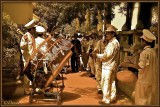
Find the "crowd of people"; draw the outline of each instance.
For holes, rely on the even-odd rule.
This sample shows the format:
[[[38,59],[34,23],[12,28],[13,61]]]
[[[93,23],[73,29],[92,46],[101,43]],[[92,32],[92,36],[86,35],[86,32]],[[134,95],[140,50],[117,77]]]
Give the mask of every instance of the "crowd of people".
[[[89,77],[95,77],[97,85],[97,90],[98,94],[102,94],[103,96],[102,101],[98,102],[104,104],[109,104],[116,100],[117,91],[116,90],[116,73],[118,69],[120,56],[120,46],[119,42],[116,37],[116,29],[112,24],[107,28],[104,33],[102,31],[94,32],[82,33],[80,34],[76,33],[72,36],[66,36],[56,32],[55,33],[46,35],[46,30],[41,26],[36,25],[34,19],[28,23],[24,26],[29,30],[22,36],[20,44],[21,50],[23,57],[24,68],[27,67],[31,56],[37,47],[45,40],[47,36],[52,36],[56,38],[57,36],[61,36],[71,41],[73,45],[71,50],[72,54],[70,62],[72,72],[86,71],[89,73]],[[158,84],[158,70],[157,65],[158,63],[156,59],[157,58],[156,54],[153,50],[154,45],[155,37],[149,30],[145,29],[144,28],[142,38],[142,45],[144,48],[140,55],[140,59],[138,64],[139,66],[138,78],[135,90],[135,104],[140,105],[157,104],[157,99],[155,99],[158,94],[157,90]],[[29,79],[25,74],[24,79],[24,86],[25,94],[30,94],[29,87]],[[44,47],[42,51],[46,51]]]

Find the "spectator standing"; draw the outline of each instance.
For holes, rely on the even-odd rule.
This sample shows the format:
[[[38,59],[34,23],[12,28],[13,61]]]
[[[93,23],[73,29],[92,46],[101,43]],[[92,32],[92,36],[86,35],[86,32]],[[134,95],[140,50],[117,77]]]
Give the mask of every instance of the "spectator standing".
[[[73,46],[71,49],[72,53],[73,53],[71,57],[71,66],[72,72],[78,72],[79,70],[80,64],[80,60],[81,48],[81,44],[79,40],[77,39],[78,35],[79,34],[74,34],[74,39],[70,42],[74,45]]]
[[[158,64],[157,57],[155,50],[153,49],[154,47],[156,38],[149,30],[145,29],[143,31],[143,35],[141,37],[141,44],[143,48],[143,50],[140,54],[139,64],[138,62],[138,64],[140,68],[138,74],[138,79],[136,84],[135,93],[135,104],[138,105],[158,105],[158,86]]]
[[[95,59],[95,75],[97,86],[97,93],[100,94],[102,93],[101,85],[101,81],[102,67],[102,62],[100,62],[100,60],[94,56],[98,53],[99,54],[100,54],[104,52],[105,44],[103,40],[102,39],[103,36],[101,31],[100,33],[99,31],[97,39],[98,38],[99,39],[94,48],[93,55],[93,56]]]

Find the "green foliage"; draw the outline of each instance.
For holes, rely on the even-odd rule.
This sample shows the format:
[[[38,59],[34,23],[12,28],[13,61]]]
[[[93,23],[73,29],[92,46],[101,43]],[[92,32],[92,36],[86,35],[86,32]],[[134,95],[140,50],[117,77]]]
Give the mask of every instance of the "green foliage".
[[[17,31],[17,25],[16,23],[12,21],[11,17],[7,14],[3,12],[2,15],[2,48],[3,46],[2,51],[2,67],[6,67],[8,68],[12,67],[14,68],[15,66],[15,69],[18,68],[20,57],[20,53],[19,46],[20,38],[21,38],[17,32],[16,29]]]
[[[16,30],[17,30],[17,24],[14,22],[12,20],[8,14],[3,12],[2,15],[2,32],[3,44],[4,42],[3,46],[6,47],[10,48],[14,46],[16,43],[20,41],[20,37]]]
[[[71,20],[75,15],[73,13],[75,12],[73,12],[71,7],[74,6],[74,3],[64,3],[48,2],[37,2],[35,3],[34,4],[34,13],[38,16],[40,17],[40,22],[42,22],[47,23],[48,31],[50,32],[58,26],[62,26],[61,25],[68,22],[69,23],[71,23],[72,20]],[[72,14],[68,14],[71,13],[72,13]]]
[[[37,2],[35,3],[34,4],[34,13],[38,16],[39,16],[41,20],[39,21],[42,22],[47,23],[48,31],[50,32],[58,27],[61,27],[59,26],[69,23],[67,24],[71,24],[71,23],[74,19],[78,17],[78,18],[80,22],[81,25],[85,20],[86,9],[88,8],[92,8],[94,5],[94,3],[90,3],[76,2],[66,2],[68,3],[62,2]]]
[[[2,36],[5,41],[8,37],[12,37],[10,36],[12,35],[10,31],[11,31],[10,25],[12,24],[10,23],[11,21],[10,17],[8,17],[10,16],[5,13],[3,13],[2,22]]]
[[[93,12],[92,15],[91,25],[97,25],[98,21],[96,17],[97,15],[97,10],[106,10],[107,13],[106,17],[102,17],[111,20],[114,18],[114,13],[113,13],[111,8],[114,8],[114,6],[119,5],[120,5],[120,2],[113,2],[111,6],[110,4],[112,3],[104,2],[35,2],[34,5],[34,14],[35,14],[40,17],[40,24],[44,26],[47,26],[48,29],[46,30],[49,32],[51,32],[58,27],[60,27],[66,24],[71,24],[74,19],[78,17],[79,21],[80,21],[80,25],[86,21],[85,18],[87,8],[88,9]],[[106,7],[107,6],[109,7]]]

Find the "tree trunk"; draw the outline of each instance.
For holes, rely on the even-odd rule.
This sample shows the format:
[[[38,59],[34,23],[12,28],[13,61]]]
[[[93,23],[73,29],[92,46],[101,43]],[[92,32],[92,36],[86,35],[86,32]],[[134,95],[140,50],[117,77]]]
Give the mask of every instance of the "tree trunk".
[[[128,2],[127,7],[127,12],[126,21],[126,25],[129,31],[130,29],[131,31],[131,23],[132,19],[133,7],[133,3],[132,2]]]
[[[153,4],[150,2],[146,3],[148,2],[141,2],[140,5],[140,11],[139,16],[139,20],[141,20],[144,26],[144,28],[150,28],[151,24],[151,9]]]
[[[105,3],[104,6],[106,13],[105,11],[106,17],[105,15],[106,23],[107,24],[111,24],[111,15],[112,11],[111,7],[111,3],[107,2],[109,3]]]

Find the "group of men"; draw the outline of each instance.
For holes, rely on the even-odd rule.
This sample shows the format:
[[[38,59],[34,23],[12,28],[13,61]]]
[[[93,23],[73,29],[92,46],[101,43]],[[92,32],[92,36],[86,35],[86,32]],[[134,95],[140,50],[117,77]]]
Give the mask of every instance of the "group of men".
[[[105,104],[109,104],[116,100],[116,73],[118,69],[120,56],[120,46],[119,42],[116,37],[116,31],[117,29],[112,25],[111,25],[105,30],[105,34],[100,33],[100,32],[96,34],[92,33],[93,34],[86,34],[84,39],[81,39],[80,43],[81,45],[81,52],[77,55],[81,55],[83,64],[84,70],[86,69],[86,71],[90,71],[90,77],[95,77],[97,84],[97,89],[99,94],[103,93],[103,99],[98,103]],[[137,70],[138,69],[139,70],[138,77],[138,79],[136,83],[135,94],[135,104],[138,105],[154,105],[158,104],[158,67],[158,63],[156,60],[157,55],[154,50],[154,47],[156,38],[149,30],[145,29],[144,28],[143,33],[144,34],[140,37],[141,39],[141,44],[144,50],[140,53],[140,57]]]
[[[116,100],[116,83],[115,79],[116,77],[116,73],[118,69],[120,56],[119,54],[120,52],[120,46],[119,42],[116,38],[116,29],[114,26],[110,25],[105,31],[105,33],[100,32],[97,34],[85,34],[84,38],[80,41],[77,39],[78,35],[76,34],[74,35],[74,39],[70,41],[74,44],[72,49],[71,66],[73,72],[77,72],[79,71],[80,61],[80,56],[83,63],[83,68],[90,72],[90,77],[95,77],[97,82],[97,87],[98,93],[102,93],[103,95],[102,101],[100,101],[100,103],[105,104],[109,104]],[[157,86],[158,79],[157,77],[158,73],[157,62],[156,58],[157,58],[156,54],[153,49],[152,45],[153,45],[156,38],[155,37],[149,30],[145,29],[143,30],[142,41],[142,45],[144,49],[140,55],[140,59],[138,64],[139,66],[138,80],[136,85],[135,94],[135,104],[141,105],[152,104],[157,104],[155,97],[158,93],[156,92],[158,91]],[[28,23],[24,26],[28,29],[28,32],[24,34],[22,38],[21,39],[20,45],[23,57],[24,67],[26,67],[29,61],[31,56],[35,50],[36,48],[46,39],[42,37],[45,31],[45,29],[41,26],[39,26],[35,25],[35,21],[33,20]],[[25,95],[29,93],[29,80],[27,76],[24,76]],[[45,48],[44,50],[41,51],[45,51]]]

